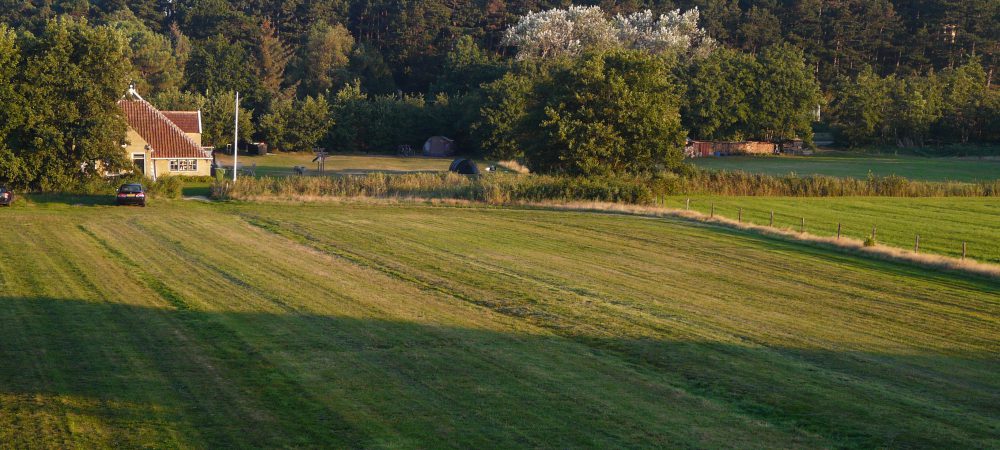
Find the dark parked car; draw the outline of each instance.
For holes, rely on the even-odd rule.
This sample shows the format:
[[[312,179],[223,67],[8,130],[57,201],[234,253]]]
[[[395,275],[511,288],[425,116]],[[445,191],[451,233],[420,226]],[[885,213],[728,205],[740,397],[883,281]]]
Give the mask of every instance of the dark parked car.
[[[8,189],[6,187],[0,186],[0,206],[9,206],[13,203],[14,199],[14,194]]]
[[[145,207],[146,205],[146,193],[143,186],[140,184],[124,184],[119,189],[116,196],[116,201],[117,205],[135,205]]]

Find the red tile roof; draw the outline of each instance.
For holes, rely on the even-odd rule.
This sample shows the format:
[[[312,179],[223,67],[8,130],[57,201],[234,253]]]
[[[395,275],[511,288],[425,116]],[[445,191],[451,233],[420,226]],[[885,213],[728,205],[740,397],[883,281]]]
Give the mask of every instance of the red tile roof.
[[[149,103],[139,98],[129,98],[128,96],[119,100],[118,104],[123,110],[128,126],[134,130],[149,144],[153,151],[152,158],[210,158],[211,156],[189,137],[173,122]]]
[[[199,111],[161,111],[164,116],[165,116],[176,125],[185,133],[201,133],[201,120]]]

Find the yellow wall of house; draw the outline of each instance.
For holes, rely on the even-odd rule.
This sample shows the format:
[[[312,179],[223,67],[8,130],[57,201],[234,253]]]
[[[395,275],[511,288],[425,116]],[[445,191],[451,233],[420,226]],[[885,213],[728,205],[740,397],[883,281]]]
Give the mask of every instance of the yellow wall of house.
[[[211,172],[211,159],[197,159],[197,171],[182,171],[172,172],[169,170],[170,160],[164,159],[157,159],[152,161],[154,161],[157,177],[168,176],[210,176]]]
[[[144,176],[151,178],[165,176],[210,176],[212,159],[208,158],[197,159],[197,171],[170,172],[169,159],[151,159],[155,155],[155,151],[151,154],[146,149],[147,142],[136,132],[133,129],[129,128],[126,135],[127,144],[125,148],[126,156],[130,162],[133,160],[133,155],[141,153],[145,156],[145,167]],[[200,143],[200,133],[194,141]]]
[[[202,146],[202,140],[201,133],[184,133],[193,140],[199,147]]]
[[[145,176],[152,177],[150,154],[146,149],[147,142],[136,132],[132,128],[127,128],[126,139],[127,144],[125,150],[126,156],[129,161],[133,161],[133,155],[141,153],[145,156]]]

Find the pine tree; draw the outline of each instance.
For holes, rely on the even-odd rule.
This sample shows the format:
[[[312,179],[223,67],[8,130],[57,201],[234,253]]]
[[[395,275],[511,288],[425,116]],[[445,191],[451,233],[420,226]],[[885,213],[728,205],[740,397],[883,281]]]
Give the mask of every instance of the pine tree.
[[[258,52],[258,62],[260,82],[263,89],[268,98],[264,103],[269,103],[277,99],[287,99],[294,95],[295,86],[286,86],[285,79],[285,70],[294,53],[290,46],[282,42],[270,20],[266,19],[261,24],[261,34]]]

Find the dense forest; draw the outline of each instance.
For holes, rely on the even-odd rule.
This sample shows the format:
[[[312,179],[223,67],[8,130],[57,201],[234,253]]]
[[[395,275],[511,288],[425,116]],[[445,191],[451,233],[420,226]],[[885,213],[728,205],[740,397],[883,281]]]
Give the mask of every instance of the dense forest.
[[[1000,43],[1000,2],[993,0],[733,0],[580,2],[495,0],[303,0],[281,1],[235,0],[0,0],[0,98],[13,107],[0,114],[0,169],[23,184],[38,184],[37,174],[51,159],[43,158],[55,136],[61,151],[76,152],[74,166],[101,152],[79,153],[118,131],[112,122],[77,120],[104,109],[99,100],[134,79],[143,95],[160,109],[201,109],[205,116],[205,143],[226,146],[235,91],[245,99],[242,128],[249,139],[264,140],[275,150],[306,150],[319,145],[335,151],[393,152],[399,144],[419,145],[429,135],[454,136],[463,149],[500,157],[522,157],[542,170],[584,173],[635,169],[619,163],[672,165],[683,139],[811,139],[817,117],[847,145],[919,146],[1000,141],[1000,98],[994,77]],[[641,121],[627,111],[644,111],[657,119]]]

